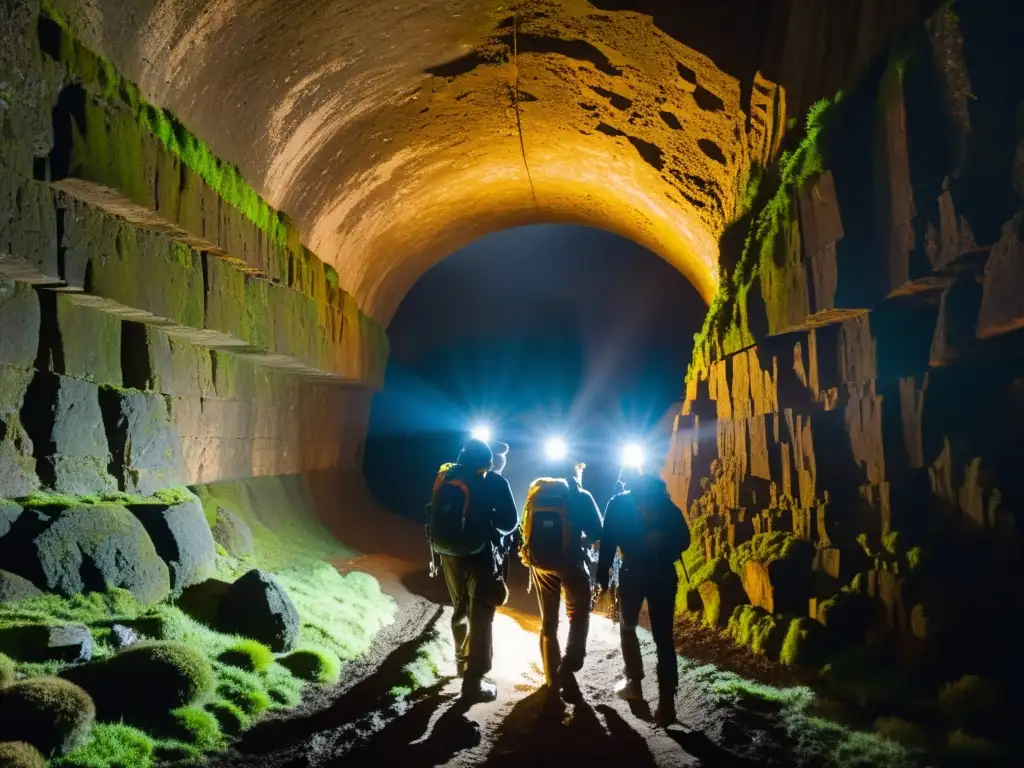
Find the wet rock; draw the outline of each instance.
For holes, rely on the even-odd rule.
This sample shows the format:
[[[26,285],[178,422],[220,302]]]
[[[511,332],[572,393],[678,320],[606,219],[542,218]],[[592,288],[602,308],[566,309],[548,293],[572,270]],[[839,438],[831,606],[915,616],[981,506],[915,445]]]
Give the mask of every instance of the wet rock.
[[[147,504],[129,505],[129,509],[141,522],[152,540],[157,552],[169,567],[172,591],[177,594],[188,587],[206,580],[214,574],[216,553],[215,544],[200,501],[196,496],[188,492],[178,504]]]
[[[106,591],[112,587],[121,587],[131,592],[141,602],[154,603],[164,599],[170,591],[170,580],[167,566],[159,557],[146,530],[136,517],[123,507],[107,504],[55,509],[52,513],[35,512],[33,519],[4,539],[17,538],[16,547],[5,547],[4,554],[14,560],[13,568],[47,590],[66,596],[92,591]]]
[[[242,557],[254,554],[253,534],[247,523],[238,515],[224,507],[218,506],[216,512],[216,521],[213,528],[213,539],[219,544],[231,555],[235,557]]]
[[[60,661],[70,663],[78,663],[91,660],[93,650],[93,639],[87,626],[80,624],[66,624],[50,626],[38,625],[16,627],[0,630],[0,651],[20,660],[32,662]]]
[[[706,581],[697,588],[703,605],[705,621],[709,626],[715,628],[724,627],[736,608],[748,602],[741,580],[735,573],[729,571],[717,581]]]
[[[5,500],[0,500],[0,539],[8,534],[24,510],[19,504]]]
[[[113,646],[117,649],[121,649],[141,642],[142,638],[137,630],[122,624],[114,624],[111,628],[111,638]]]
[[[299,630],[299,615],[284,587],[269,573],[254,568],[234,582],[223,598],[217,614],[218,628],[224,631],[261,641],[277,653],[294,649]]]

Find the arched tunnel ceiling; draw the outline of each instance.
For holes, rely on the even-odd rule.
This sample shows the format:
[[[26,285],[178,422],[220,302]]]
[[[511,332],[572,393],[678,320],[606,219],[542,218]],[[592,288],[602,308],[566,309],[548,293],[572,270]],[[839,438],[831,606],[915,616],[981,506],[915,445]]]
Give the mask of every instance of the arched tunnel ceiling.
[[[559,221],[596,225],[633,239],[673,263],[709,300],[717,281],[717,238],[732,213],[741,171],[750,163],[741,83],[699,52],[663,33],[646,14],[597,8],[603,0],[527,0],[514,4],[492,0],[325,0],[315,3],[290,0],[91,0],[75,14],[85,35],[141,86],[151,100],[174,111],[221,156],[235,163],[266,199],[298,221],[307,245],[338,270],[341,282],[368,313],[387,323],[411,284],[439,258],[489,232],[530,222]]]

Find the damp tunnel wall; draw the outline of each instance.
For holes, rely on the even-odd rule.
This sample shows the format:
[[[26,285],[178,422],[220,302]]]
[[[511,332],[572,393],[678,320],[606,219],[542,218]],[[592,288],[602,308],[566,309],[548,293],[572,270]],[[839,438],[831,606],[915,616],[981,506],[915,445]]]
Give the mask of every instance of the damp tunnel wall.
[[[920,13],[916,3],[866,3],[854,12],[782,2],[721,4],[703,15],[702,32],[681,32],[676,16],[648,15],[642,3],[521,3],[514,13],[488,2],[451,14],[446,4],[428,2],[379,12],[360,4],[327,3],[301,14],[295,4],[273,4],[18,0],[4,5],[0,145],[0,363],[3,377],[0,496],[18,499],[40,490],[62,494],[147,493],[172,486],[285,475],[337,476],[358,487],[369,400],[379,386],[387,355],[386,325],[409,285],[462,242],[517,224],[551,221],[599,226],[639,242],[681,270],[708,301],[717,291],[719,237],[736,214],[751,170],[777,155],[789,117],[863,70],[893,34]],[[325,516],[344,516],[359,503],[341,504],[338,490]],[[868,31],[854,42],[841,36],[852,23]],[[795,66],[804,54],[822,64],[812,69]]]

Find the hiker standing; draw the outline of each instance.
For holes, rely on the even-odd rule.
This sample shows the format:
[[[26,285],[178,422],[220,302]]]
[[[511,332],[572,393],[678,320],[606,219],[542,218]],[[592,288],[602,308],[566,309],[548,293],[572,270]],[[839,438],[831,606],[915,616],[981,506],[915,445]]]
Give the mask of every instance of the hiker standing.
[[[496,684],[486,677],[492,666],[492,635],[495,612],[506,600],[508,595],[495,545],[518,526],[518,514],[509,484],[501,475],[491,471],[492,453],[486,442],[473,439],[464,445],[455,464],[443,466],[435,481],[428,516],[427,530],[432,550],[439,557],[454,609],[452,627],[458,674],[463,680],[462,695],[474,701],[493,701],[497,694]]]

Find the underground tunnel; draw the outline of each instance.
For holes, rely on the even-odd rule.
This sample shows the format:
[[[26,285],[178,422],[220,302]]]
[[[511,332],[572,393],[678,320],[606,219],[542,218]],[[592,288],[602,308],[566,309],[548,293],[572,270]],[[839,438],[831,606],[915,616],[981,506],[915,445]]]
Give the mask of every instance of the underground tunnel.
[[[1019,461],[1024,414],[1024,86],[1014,66],[1024,7],[1011,1],[866,0],[849,5],[815,0],[565,0],[273,3],[250,0],[1,0],[0,30],[0,766],[447,764],[557,764],[614,759],[653,765],[913,766],[1018,764],[1022,746],[1011,712],[1020,681],[1015,620],[1021,607]],[[616,611],[595,608],[578,700],[544,697],[536,604],[517,559],[510,566],[508,601],[494,618],[496,701],[461,704],[445,585],[429,577],[421,479],[384,480],[397,459],[371,430],[429,329],[444,329],[430,299],[455,301],[433,277],[471,250],[498,259],[495,239],[540,226],[601,233],[672,289],[665,324],[634,343],[646,355],[655,334],[672,341],[673,366],[640,379],[677,379],[651,397],[662,411],[643,421],[660,476],[690,529],[675,602],[676,723],[664,728],[611,690],[623,667]],[[452,458],[474,418],[462,401],[420,453],[417,479]],[[650,296],[626,276],[613,284],[605,322],[617,330]],[[545,274],[525,245],[501,258],[509,290]],[[641,617],[646,701],[656,692],[654,644]],[[613,273],[603,260],[581,260],[572,277],[589,286]],[[593,425],[597,410],[577,396],[580,423]],[[407,397],[427,410],[455,396]],[[525,470],[529,439],[508,455]],[[610,490],[595,479],[602,511]]]

